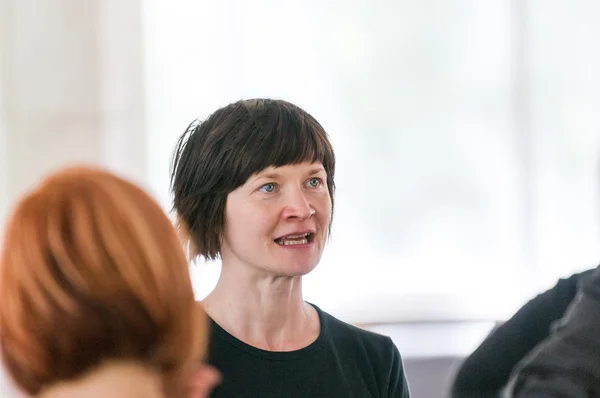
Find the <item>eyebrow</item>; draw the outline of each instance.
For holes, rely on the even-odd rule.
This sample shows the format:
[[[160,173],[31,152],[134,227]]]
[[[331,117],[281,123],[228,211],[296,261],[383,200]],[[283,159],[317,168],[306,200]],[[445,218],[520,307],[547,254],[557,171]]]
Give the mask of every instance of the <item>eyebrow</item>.
[[[324,168],[325,167],[320,166],[318,167],[312,168],[309,172],[310,176],[311,175],[317,174],[321,172],[326,172]]]
[[[275,171],[268,171],[270,172],[261,173],[255,176],[254,180],[261,179],[276,179],[281,175]],[[325,172],[325,171],[324,167],[320,166],[312,168],[311,168],[307,174],[312,175],[317,174],[321,172]]]

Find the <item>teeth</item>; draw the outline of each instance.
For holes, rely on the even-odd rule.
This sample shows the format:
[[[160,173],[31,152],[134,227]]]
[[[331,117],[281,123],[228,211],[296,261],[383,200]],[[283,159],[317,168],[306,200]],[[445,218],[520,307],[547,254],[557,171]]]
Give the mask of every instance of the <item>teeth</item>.
[[[293,239],[304,238],[308,236],[310,234],[308,233],[303,233],[305,234],[294,235],[290,235],[285,237],[284,239]]]
[[[302,239],[290,241],[286,240],[282,240],[281,243],[283,245],[292,245],[307,244],[308,242],[309,241],[305,238]]]
[[[298,245],[307,244],[308,242],[308,237],[311,233],[302,233],[304,234],[290,235],[286,236],[275,240],[278,244],[286,246],[289,245]]]

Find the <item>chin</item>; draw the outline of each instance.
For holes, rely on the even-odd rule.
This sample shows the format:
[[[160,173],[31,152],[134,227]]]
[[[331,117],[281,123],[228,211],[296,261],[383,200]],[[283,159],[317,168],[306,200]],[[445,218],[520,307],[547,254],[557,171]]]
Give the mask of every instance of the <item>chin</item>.
[[[294,277],[298,277],[306,275],[313,271],[316,267],[318,263],[314,263],[310,264],[289,264],[281,266],[272,267],[276,274],[283,276]]]

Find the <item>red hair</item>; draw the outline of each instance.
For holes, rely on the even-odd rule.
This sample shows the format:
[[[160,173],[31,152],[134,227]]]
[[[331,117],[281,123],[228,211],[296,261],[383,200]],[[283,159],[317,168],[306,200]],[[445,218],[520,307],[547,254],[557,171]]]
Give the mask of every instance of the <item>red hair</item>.
[[[6,227],[4,247],[0,259],[0,345],[4,362],[9,374],[22,389],[32,395],[57,382],[75,379],[107,360],[135,360],[171,377],[184,372],[204,355],[207,332],[205,315],[195,303],[187,262],[181,244],[169,219],[153,199],[140,188],[108,172],[90,168],[69,168],[51,175],[18,203]]]

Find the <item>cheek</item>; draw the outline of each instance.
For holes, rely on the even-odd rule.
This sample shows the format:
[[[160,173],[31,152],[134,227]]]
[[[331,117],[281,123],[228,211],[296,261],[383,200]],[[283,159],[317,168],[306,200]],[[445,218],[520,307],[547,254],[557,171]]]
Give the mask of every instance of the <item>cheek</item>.
[[[246,220],[243,211],[240,211],[240,209],[233,206],[229,209],[227,209],[225,220],[225,237],[226,241],[230,244],[237,245],[243,237],[247,235],[246,230],[251,223]]]
[[[317,203],[318,207],[317,212],[321,221],[326,224],[330,224],[329,223],[331,219],[332,211],[331,205],[332,206],[331,200],[328,194],[322,197]]]
[[[264,234],[270,231],[273,227],[273,215],[260,206],[254,206],[247,209],[237,209],[228,213],[229,218],[226,223],[226,226],[228,231],[227,235],[232,239],[238,240],[253,241],[259,238]]]

